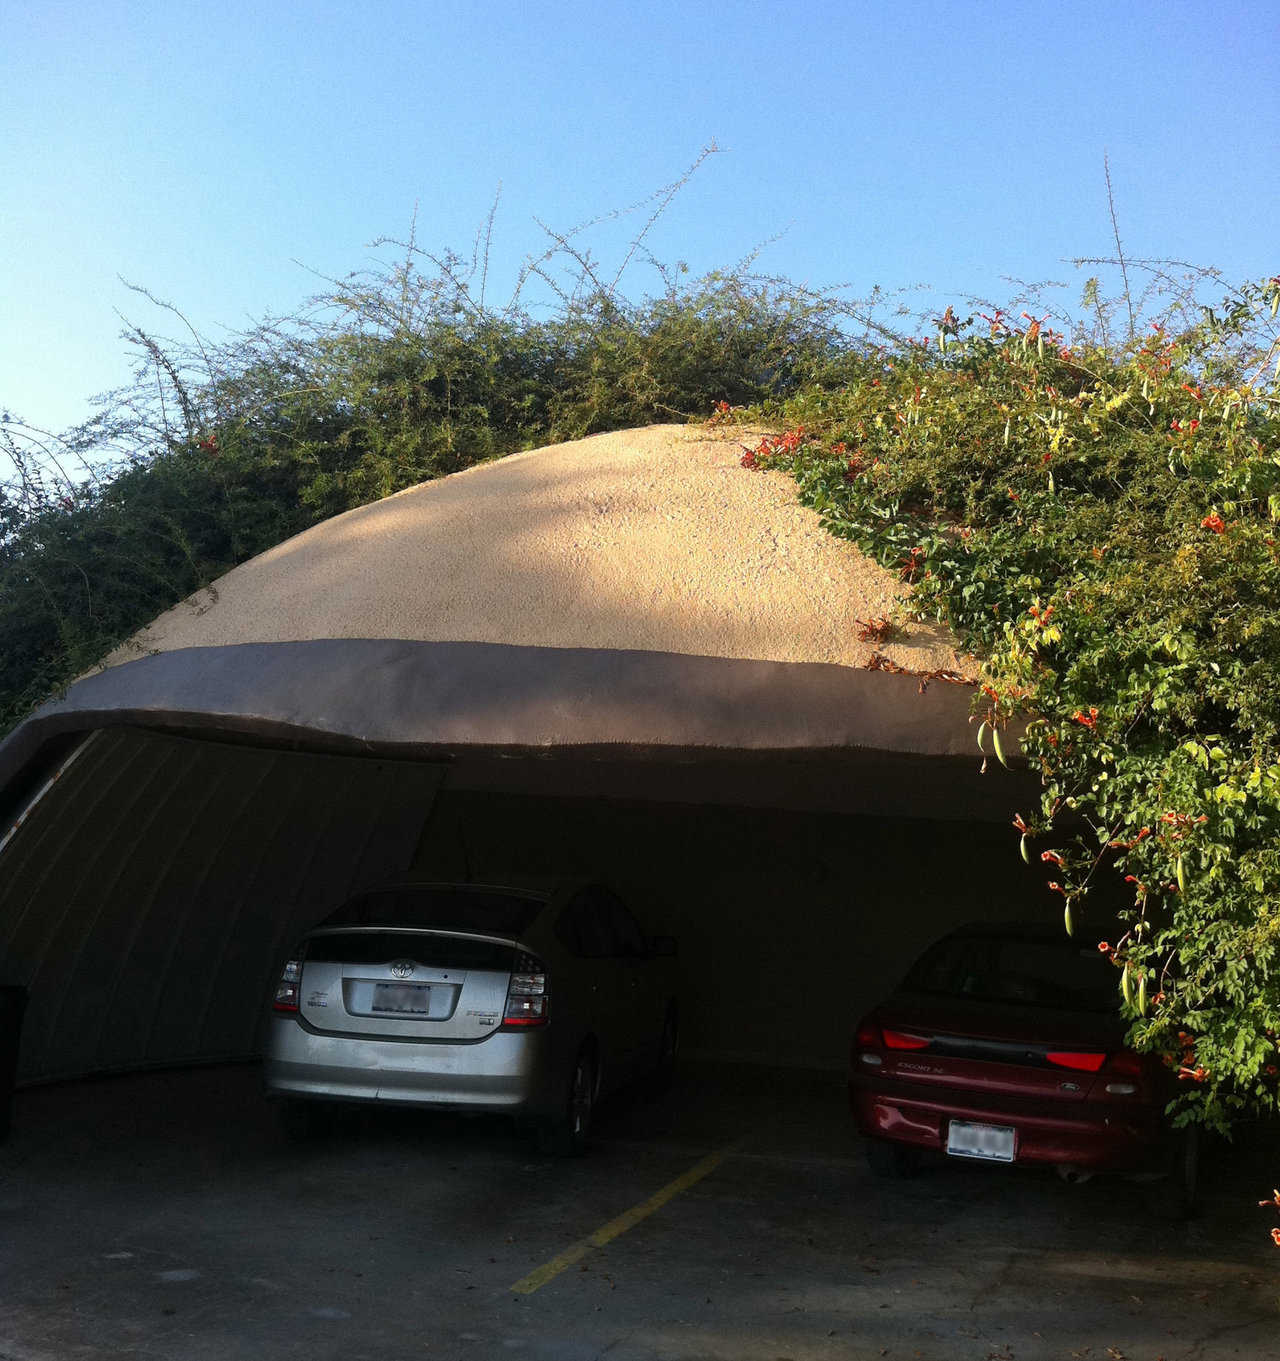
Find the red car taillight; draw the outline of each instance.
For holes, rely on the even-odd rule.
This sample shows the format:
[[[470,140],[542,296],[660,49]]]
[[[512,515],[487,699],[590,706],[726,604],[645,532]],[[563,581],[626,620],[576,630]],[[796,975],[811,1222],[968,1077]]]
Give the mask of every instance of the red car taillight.
[[[284,1013],[295,1013],[299,1011],[299,1000],[303,961],[299,959],[290,959],[285,964],[276,987],[272,1010]]]
[[[1099,1076],[1100,1080],[1106,1078],[1103,1090],[1108,1096],[1132,1096],[1145,1094],[1146,1067],[1141,1056],[1132,1051],[1124,1050],[1114,1055]]]
[[[885,1047],[896,1050],[920,1050],[928,1047],[931,1042],[929,1038],[909,1033],[885,1028],[882,1033]]]
[[[883,1057],[878,1051],[884,1047],[884,1037],[880,1026],[869,1016],[862,1019],[857,1028],[851,1054],[851,1066],[855,1061],[871,1067],[880,1067],[883,1063]]]
[[[1046,1053],[1045,1057],[1048,1063],[1061,1067],[1084,1072],[1098,1072],[1108,1058],[1105,1053],[1077,1051],[1054,1051]]]
[[[548,980],[543,962],[533,956],[523,953],[518,956],[509,984],[502,1026],[506,1029],[535,1027],[547,1024],[549,995]]]
[[[882,1027],[869,1016],[861,1021],[857,1029],[853,1047],[853,1058],[867,1066],[880,1067],[883,1061],[882,1049],[903,1051],[920,1050],[928,1047],[932,1041],[928,1037]]]

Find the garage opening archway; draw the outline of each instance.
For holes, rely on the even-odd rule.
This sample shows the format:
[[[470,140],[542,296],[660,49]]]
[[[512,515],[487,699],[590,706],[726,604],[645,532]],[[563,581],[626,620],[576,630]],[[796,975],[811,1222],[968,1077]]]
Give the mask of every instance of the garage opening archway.
[[[842,1064],[851,1024],[926,942],[962,920],[1026,915],[1039,880],[1010,854],[1007,825],[971,760],[928,763],[865,753],[860,761],[757,754],[682,759],[574,753],[463,755],[431,761],[293,750],[124,727],[97,731],[0,852],[0,953],[5,979],[31,989],[19,1075],[26,1080],[255,1055],[272,974],[296,937],[356,889],[399,876],[499,882],[510,876],[587,875],[612,881],[654,933],[677,936],[686,1046],[704,1057],[833,1068]]]

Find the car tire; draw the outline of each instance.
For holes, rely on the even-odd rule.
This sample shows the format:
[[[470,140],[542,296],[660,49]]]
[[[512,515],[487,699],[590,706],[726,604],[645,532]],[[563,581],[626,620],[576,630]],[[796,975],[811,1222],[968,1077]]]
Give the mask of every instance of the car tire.
[[[562,1114],[537,1126],[537,1145],[541,1152],[558,1156],[581,1156],[586,1152],[596,1096],[596,1065],[591,1047],[585,1044],[578,1052],[572,1071]]]
[[[875,1138],[867,1140],[866,1149],[868,1163],[873,1176],[881,1178],[902,1178],[912,1175],[919,1167],[913,1150],[895,1142]]]
[[[650,1093],[655,1096],[660,1096],[668,1092],[673,1084],[679,1049],[679,1032],[678,1015],[674,1006],[668,1009],[661,1038],[657,1063],[650,1077],[649,1086]]]

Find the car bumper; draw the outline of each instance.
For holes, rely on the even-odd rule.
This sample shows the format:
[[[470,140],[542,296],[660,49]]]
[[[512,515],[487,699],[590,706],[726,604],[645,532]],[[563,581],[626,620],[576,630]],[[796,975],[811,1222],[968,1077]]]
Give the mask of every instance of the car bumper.
[[[498,1031],[481,1041],[465,1043],[395,1041],[317,1033],[287,1017],[272,1017],[264,1065],[267,1096],[321,1099],[349,1102],[381,1102],[407,1106],[540,1116],[555,1114],[561,1106],[567,1086],[548,1030]]]
[[[1061,1109],[1046,1110],[1044,1103],[1005,1097],[983,1097],[953,1089],[931,1089],[926,1095],[911,1091],[909,1084],[885,1081],[879,1083],[865,1080],[849,1082],[850,1106],[860,1133],[920,1148],[945,1152],[951,1119],[1013,1127],[1014,1131],[1014,1163],[1063,1165],[1093,1171],[1161,1171],[1166,1154],[1164,1126],[1159,1111],[1146,1103],[1128,1107],[1087,1101],[1073,1102]]]

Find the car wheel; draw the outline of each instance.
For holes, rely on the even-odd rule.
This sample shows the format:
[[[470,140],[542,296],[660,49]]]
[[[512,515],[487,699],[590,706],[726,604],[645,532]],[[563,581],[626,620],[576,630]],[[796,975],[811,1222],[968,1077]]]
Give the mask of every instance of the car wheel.
[[[563,1156],[581,1156],[586,1150],[594,1108],[596,1083],[596,1067],[590,1047],[584,1046],[579,1052],[575,1062],[562,1115],[539,1126],[537,1132],[538,1147],[542,1152]]]
[[[871,1172],[875,1177],[892,1178],[900,1178],[912,1175],[917,1170],[918,1164],[913,1150],[895,1142],[878,1139],[869,1139],[866,1144],[867,1157]]]
[[[679,1046],[679,1034],[678,1017],[674,1007],[667,1011],[660,1043],[658,1060],[650,1079],[650,1090],[653,1095],[661,1095],[668,1091],[673,1083]]]

